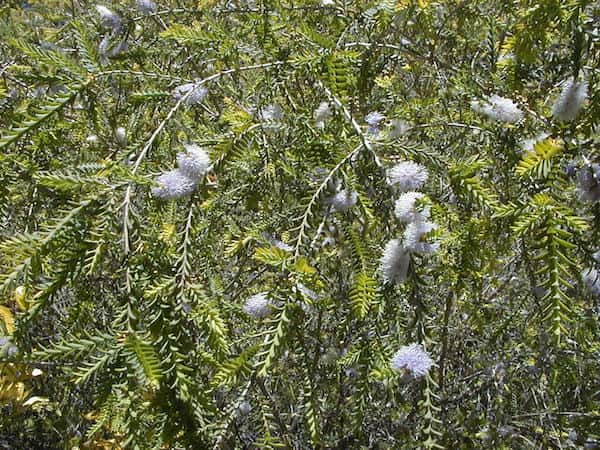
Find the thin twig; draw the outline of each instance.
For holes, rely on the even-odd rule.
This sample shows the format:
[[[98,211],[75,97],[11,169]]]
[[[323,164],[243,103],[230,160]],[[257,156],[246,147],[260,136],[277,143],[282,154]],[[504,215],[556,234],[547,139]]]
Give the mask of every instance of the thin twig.
[[[326,188],[329,182],[345,163],[354,157],[363,146],[363,144],[360,144],[343,158],[328,174],[310,199],[309,203],[302,217],[302,222],[299,228],[298,237],[295,244],[294,257],[297,259],[300,255],[300,249],[306,228],[309,226],[309,219],[312,209],[322,193]]]

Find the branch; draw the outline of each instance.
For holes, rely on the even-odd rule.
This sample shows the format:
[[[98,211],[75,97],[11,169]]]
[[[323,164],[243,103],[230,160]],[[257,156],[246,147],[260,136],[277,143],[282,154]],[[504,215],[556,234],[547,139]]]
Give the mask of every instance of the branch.
[[[353,158],[364,145],[360,144],[343,158],[328,174],[322,182],[311,198],[305,212],[302,217],[302,222],[299,228],[299,231],[295,246],[294,257],[296,260],[300,255],[300,247],[302,244],[302,240],[305,235],[305,231],[309,225],[308,221],[312,210],[321,194],[326,188],[329,182],[333,177],[347,161]]]

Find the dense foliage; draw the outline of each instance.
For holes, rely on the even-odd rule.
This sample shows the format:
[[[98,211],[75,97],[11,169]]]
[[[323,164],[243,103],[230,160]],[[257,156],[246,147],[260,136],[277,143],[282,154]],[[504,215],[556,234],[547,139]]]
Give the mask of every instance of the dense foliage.
[[[0,7],[0,447],[13,449],[362,448],[598,448],[600,437],[600,248],[600,3],[581,0],[449,1],[407,0],[141,0],[113,1],[9,0]]]

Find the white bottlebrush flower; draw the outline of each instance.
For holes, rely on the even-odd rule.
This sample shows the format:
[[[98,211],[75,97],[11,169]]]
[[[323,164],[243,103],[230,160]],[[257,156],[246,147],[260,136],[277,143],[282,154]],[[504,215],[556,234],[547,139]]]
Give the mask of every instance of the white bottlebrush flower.
[[[310,300],[316,301],[320,296],[314,291],[309,288],[303,284],[299,282],[297,284],[297,288],[300,293],[305,297]]]
[[[241,416],[245,416],[249,414],[252,410],[252,407],[250,403],[246,401],[242,401],[239,405],[237,409],[238,411]]]
[[[111,28],[116,31],[120,29],[121,25],[121,21],[120,17],[108,8],[102,5],[96,5],[95,8],[100,16],[103,25],[107,28]]]
[[[321,5],[324,6],[333,6],[335,5],[335,1],[333,0],[321,0]]]
[[[125,146],[127,145],[127,136],[126,131],[124,127],[118,127],[115,131],[115,138],[118,144],[124,147]]]
[[[243,311],[254,318],[258,319],[263,318],[269,315],[272,311],[272,306],[265,292],[262,292],[249,297],[246,301],[243,307]]]
[[[178,170],[173,170],[162,173],[156,180],[159,186],[152,188],[152,195],[165,200],[175,199],[189,195],[193,192],[196,187],[196,183],[191,179],[183,174]]]
[[[208,170],[210,166],[210,160],[209,156],[205,150],[197,145],[192,143],[190,144],[184,144],[186,152],[177,153],[177,164],[180,172],[194,181],[200,180]]]
[[[98,136],[94,134],[87,136],[86,141],[88,144],[93,145],[94,145],[98,144],[99,140]]]
[[[587,164],[577,172],[577,188],[580,198],[584,201],[595,202],[600,200],[600,164],[595,164],[587,165]]]
[[[294,248],[290,245],[278,239],[274,236],[271,234],[267,232],[263,232],[261,235],[263,239],[273,246],[285,251],[290,252],[294,250]]]
[[[338,192],[333,196],[329,199],[329,203],[332,207],[333,211],[338,212],[344,212],[350,209],[356,204],[358,199],[358,195],[356,191],[352,191],[345,189]]]
[[[594,297],[600,297],[600,273],[596,269],[592,268],[586,268],[582,273],[582,278],[587,289],[591,292]]]
[[[390,123],[390,127],[388,133],[388,137],[391,139],[397,139],[401,137],[406,134],[406,132],[410,129],[410,125],[406,122],[400,119],[392,119]]]
[[[139,11],[144,14],[151,14],[157,11],[157,5],[151,0],[136,0],[136,6]]]
[[[290,252],[294,251],[294,247],[280,240],[276,239],[273,240],[273,245],[278,248],[285,251]]]
[[[403,235],[403,246],[409,251],[421,254],[429,254],[435,252],[439,247],[439,243],[431,243],[424,240],[429,233],[437,228],[437,225],[426,220],[415,220],[407,225]]]
[[[388,172],[389,183],[398,187],[401,192],[403,192],[420,189],[427,180],[428,178],[428,172],[425,167],[417,163],[410,161],[402,161],[391,168]]]
[[[100,42],[98,46],[98,54],[100,55],[101,59],[105,60],[109,53],[110,45],[110,35],[106,34]]]
[[[329,102],[322,102],[316,110],[314,114],[316,126],[319,128],[324,128],[326,121],[332,116],[333,112],[330,106]]]
[[[278,122],[282,120],[284,115],[283,110],[280,105],[276,104],[272,104],[264,107],[259,111],[259,117],[261,121],[266,122]]]
[[[365,122],[369,125],[368,131],[372,134],[378,134],[380,130],[379,127],[380,123],[385,119],[384,115],[376,111],[368,113],[365,118]]]
[[[426,375],[433,365],[433,361],[429,354],[423,349],[422,345],[414,343],[409,345],[401,347],[394,355],[391,361],[391,365],[394,370],[401,371],[407,370],[415,379]]]
[[[497,64],[500,66],[504,66],[509,64],[515,61],[515,56],[514,54],[509,52],[510,53],[504,53],[500,54],[497,60]]]
[[[395,209],[394,211],[397,218],[402,222],[407,223],[424,218],[428,215],[426,210],[420,211],[417,207],[417,202],[424,197],[423,193],[412,191],[402,193],[395,203]]]
[[[599,250],[595,252],[592,256],[595,261],[600,262],[600,250]]]
[[[560,121],[567,122],[572,121],[576,118],[583,106],[584,101],[587,97],[588,86],[586,81],[582,81],[578,82],[574,81],[572,76],[563,83],[563,88],[560,94],[553,104],[552,113],[554,118]]]
[[[330,236],[328,236],[324,238],[321,245],[323,246],[321,247],[335,246],[336,242],[334,237]]]
[[[208,90],[203,86],[196,83],[186,83],[175,88],[172,93],[173,98],[178,101],[187,94],[190,93],[184,102],[186,106],[190,106],[199,103],[204,99],[208,92]]]
[[[523,113],[511,99],[506,98],[496,95],[492,95],[481,101],[475,100],[471,102],[471,108],[477,112],[485,115],[491,119],[496,121],[510,123],[515,123],[519,121],[523,118]]]
[[[379,270],[385,283],[396,284],[406,281],[410,262],[410,254],[402,245],[399,239],[391,239],[386,245],[384,249],[383,254],[380,260],[380,265]]]
[[[534,146],[539,142],[543,141],[550,136],[549,133],[544,132],[532,138],[523,140],[520,142],[520,146],[524,152],[530,152],[534,150]]]

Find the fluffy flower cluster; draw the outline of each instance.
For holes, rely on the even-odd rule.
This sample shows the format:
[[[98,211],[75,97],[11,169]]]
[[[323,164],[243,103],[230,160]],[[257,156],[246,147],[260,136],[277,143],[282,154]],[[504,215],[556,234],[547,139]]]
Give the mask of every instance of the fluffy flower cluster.
[[[428,172],[425,167],[417,163],[410,161],[401,161],[388,171],[388,177],[389,183],[397,187],[401,192],[405,192],[420,189],[428,179]]]
[[[318,294],[314,291],[303,284],[299,282],[297,284],[297,288],[300,293],[305,297],[310,300],[314,301],[318,299],[319,299],[319,294]]]
[[[156,12],[157,10],[157,5],[151,0],[136,0],[136,6],[139,11],[145,14],[151,14]]]
[[[352,191],[345,189],[338,192],[330,198],[328,202],[332,207],[333,212],[344,212],[350,209],[356,204],[358,199],[358,195],[356,191]]]
[[[102,5],[96,5],[95,8],[99,15],[103,26],[107,28],[111,28],[113,31],[117,32],[121,27],[121,18],[116,14],[108,8]]]
[[[475,111],[488,117],[493,120],[508,123],[515,123],[519,121],[523,118],[523,113],[511,99],[506,98],[496,95],[492,95],[481,101],[475,100],[471,102],[471,108]]]
[[[203,101],[209,91],[203,86],[196,83],[186,83],[175,88],[172,93],[173,98],[178,101],[184,96],[188,95],[184,101],[184,105],[190,106],[194,105]]]
[[[283,124],[284,112],[281,106],[277,104],[271,104],[265,106],[258,110],[256,115],[258,119],[262,122],[262,128],[268,133],[272,133],[282,128]]]
[[[126,37],[122,39],[117,42],[111,41],[112,35],[107,34],[103,38],[98,47],[98,51],[101,63],[106,64],[110,58],[115,58],[128,50],[129,46],[128,42]]]
[[[195,144],[185,144],[186,153],[182,152],[177,155],[177,169],[165,172],[156,179],[158,186],[152,189],[152,195],[165,200],[169,200],[179,198],[190,195],[196,188],[198,183],[210,168],[210,159],[206,151]]]
[[[115,131],[115,139],[119,145],[123,146],[123,147],[127,145],[127,135],[126,131],[124,127],[117,127]]]
[[[437,228],[435,224],[429,221],[429,208],[422,208],[419,203],[425,194],[413,190],[420,188],[428,179],[428,170],[419,164],[404,160],[392,168],[388,173],[389,182],[398,187],[402,193],[396,201],[394,212],[399,221],[407,224],[401,239],[392,239],[386,244],[380,262],[379,270],[385,283],[397,284],[406,281],[412,254],[428,255],[438,250],[438,244],[427,242],[426,238],[429,233]]]
[[[596,269],[592,268],[586,268],[582,273],[582,278],[584,283],[587,288],[592,294],[592,295],[596,297],[600,297],[600,273]]]
[[[426,375],[429,371],[433,364],[433,360],[420,344],[413,343],[409,345],[401,347],[394,355],[391,361],[392,368],[398,371],[408,371],[415,379]]]
[[[379,126],[381,122],[385,119],[384,115],[376,111],[372,111],[365,118],[366,123],[369,125],[368,132],[372,134],[378,134],[380,130]]]
[[[418,219],[420,217],[427,214],[427,212],[418,210],[417,204],[424,196],[424,194],[416,191],[409,191],[400,195],[400,196],[395,203],[395,209],[394,211],[396,216],[400,222],[408,223]]]
[[[386,245],[384,249],[383,254],[380,260],[380,272],[385,283],[396,284],[403,283],[407,278],[408,270],[410,263],[410,254],[403,246],[399,239],[391,239]]]
[[[184,144],[186,152],[179,152],[176,159],[179,171],[184,175],[194,181],[198,182],[208,170],[210,166],[210,158],[204,149],[195,144]]]
[[[169,200],[187,196],[191,194],[195,190],[196,184],[191,179],[184,175],[178,170],[171,170],[161,174],[156,180],[159,186],[152,188],[152,195],[165,200]]]
[[[283,110],[280,105],[276,104],[272,104],[266,106],[259,111],[259,117],[261,121],[266,122],[280,122],[283,118],[284,115]]]
[[[266,240],[267,242],[273,246],[285,251],[290,252],[294,250],[294,248],[290,245],[278,239],[274,236],[267,232],[263,232],[262,234],[262,238]]]
[[[243,311],[247,314],[251,316],[256,319],[267,317],[272,311],[272,306],[268,298],[267,293],[262,292],[249,297],[246,301],[243,307]]]
[[[315,123],[317,127],[321,129],[325,127],[326,120],[329,120],[333,113],[331,108],[329,102],[322,102],[316,110],[314,114],[315,118]]]
[[[582,200],[592,202],[600,201],[600,164],[593,163],[595,164],[587,164],[578,171],[577,176],[577,189]]]
[[[431,254],[438,250],[439,246],[438,242],[430,243],[424,240],[429,233],[437,228],[437,225],[421,217],[414,221],[408,224],[404,232],[403,238],[403,242],[405,249],[411,252],[422,254]]]
[[[572,76],[563,83],[563,88],[560,94],[553,104],[552,112],[554,119],[564,122],[569,122],[574,120],[578,115],[583,106],[584,102],[587,97],[588,89],[587,82],[585,81],[576,82]]]

